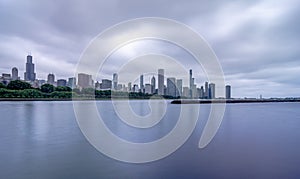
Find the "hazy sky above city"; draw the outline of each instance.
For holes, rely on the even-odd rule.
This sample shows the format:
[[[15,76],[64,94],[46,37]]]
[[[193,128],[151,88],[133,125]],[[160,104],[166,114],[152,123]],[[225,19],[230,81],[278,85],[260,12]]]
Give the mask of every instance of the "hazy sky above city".
[[[74,76],[74,71],[82,53],[92,40],[100,33],[111,26],[126,20],[143,17],[156,17],[169,18],[183,23],[191,27],[208,42],[216,54],[222,66],[227,84],[231,84],[233,97],[257,97],[261,94],[266,97],[275,97],[300,96],[300,82],[299,78],[300,70],[300,2],[296,0],[230,1],[212,0],[208,1],[190,0],[192,1],[162,0],[142,1],[138,0],[132,1],[111,0],[107,1],[94,0],[90,1],[69,0],[57,1],[32,1],[0,0],[0,73],[10,73],[12,67],[16,66],[19,70],[19,75],[23,78],[26,56],[31,52],[36,68],[37,78],[46,80],[48,73],[55,73],[56,79]],[[178,47],[164,42],[150,41],[144,41],[131,44],[119,50],[107,61],[99,78],[112,78],[112,74],[127,60],[141,52],[147,52],[170,55],[184,65],[186,69],[193,68],[196,81],[200,86],[206,80],[200,67],[195,67],[189,56]],[[144,66],[151,66],[151,60],[144,60]]]

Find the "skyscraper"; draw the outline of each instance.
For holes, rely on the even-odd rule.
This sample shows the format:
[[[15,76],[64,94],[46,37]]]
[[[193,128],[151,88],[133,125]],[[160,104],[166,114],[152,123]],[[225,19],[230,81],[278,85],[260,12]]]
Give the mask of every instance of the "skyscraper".
[[[128,92],[132,92],[132,83],[130,81],[128,84]]]
[[[192,77],[192,69],[190,69],[189,72],[189,88],[191,89],[193,84]]]
[[[101,84],[101,89],[106,90],[108,90],[112,88],[112,81],[107,79],[102,79],[102,84],[101,82],[102,86]]]
[[[215,97],[215,84],[214,83],[210,83],[209,86],[209,99],[214,99]]]
[[[144,93],[144,79],[143,75],[140,75],[140,92]]]
[[[55,75],[53,74],[48,74],[48,76],[47,83],[53,85],[54,85],[55,81]]]
[[[199,98],[203,99],[204,97],[204,93],[205,95],[204,90],[203,86],[201,86],[199,94]]]
[[[67,85],[67,81],[64,79],[61,79],[57,80],[57,86],[63,86],[63,87]]]
[[[19,79],[18,74],[18,70],[15,66],[13,69],[12,67],[12,80],[18,80]]]
[[[156,81],[154,75],[151,79],[151,93],[154,94],[156,89]]]
[[[176,88],[177,86],[176,90],[177,88],[176,92],[176,96],[182,96],[182,87],[183,83],[182,79],[177,79],[176,82]]]
[[[164,69],[158,69],[158,95],[164,95]]]
[[[193,87],[194,81],[192,77],[192,69],[190,69],[189,74],[189,83],[190,95],[191,99],[193,95],[192,93],[193,93],[192,89]]]
[[[226,85],[225,89],[226,99],[231,99],[231,86],[230,85]]]
[[[209,98],[209,91],[208,86],[208,82],[205,82],[205,89],[204,94],[204,98],[207,99]]]
[[[176,79],[174,78],[167,78],[167,95],[174,97],[176,97]]]
[[[116,90],[117,90],[118,86],[118,75],[119,74],[115,73],[113,75],[113,89]]]
[[[92,76],[87,74],[81,73],[79,73],[78,76],[78,86],[82,88],[86,88],[93,87],[93,86],[92,82],[93,84]]]
[[[67,86],[73,89],[74,88],[76,87],[76,78],[74,77],[72,77],[68,79],[68,85]]]
[[[32,56],[30,55],[27,56],[26,68],[26,72],[24,74],[24,80],[27,81],[31,81],[31,82],[35,81],[36,77],[36,75],[34,71],[36,69],[34,69],[35,67],[33,63],[32,62]]]
[[[145,91],[145,94],[152,94],[152,91],[151,84],[145,84],[145,89],[144,87]]]

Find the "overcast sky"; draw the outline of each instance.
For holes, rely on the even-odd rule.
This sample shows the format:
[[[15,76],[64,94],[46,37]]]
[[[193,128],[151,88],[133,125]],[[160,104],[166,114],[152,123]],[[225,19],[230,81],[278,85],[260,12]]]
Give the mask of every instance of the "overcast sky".
[[[46,1],[42,0],[38,1],[0,0],[0,73],[10,73],[12,67],[18,67],[21,78],[23,78],[26,57],[30,52],[36,65],[37,78],[46,79],[48,73],[55,73],[56,79],[74,76],[74,71],[82,53],[92,40],[100,33],[111,26],[126,20],[143,17],[158,17],[169,18],[183,23],[191,27],[208,42],[216,54],[224,71],[226,83],[232,86],[233,97],[257,97],[261,94],[265,97],[277,97],[300,96],[300,2],[296,0],[230,1],[213,0],[205,1],[196,0],[184,1],[170,0],[132,1],[112,0],[102,1],[96,0],[92,1],[78,0]],[[98,79],[105,78],[110,78],[113,72],[117,71],[123,59],[119,57],[129,58],[133,54],[137,54],[142,51],[166,54],[175,58],[188,58],[182,49],[164,42],[148,41],[130,44],[117,52],[106,65]],[[200,86],[206,80],[203,76],[203,72],[192,65],[189,60],[181,60],[186,69],[193,68],[196,81]]]

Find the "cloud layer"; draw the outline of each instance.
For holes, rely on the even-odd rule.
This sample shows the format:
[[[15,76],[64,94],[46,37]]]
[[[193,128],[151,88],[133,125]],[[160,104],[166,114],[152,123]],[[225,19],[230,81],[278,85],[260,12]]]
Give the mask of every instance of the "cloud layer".
[[[23,77],[26,55],[32,53],[36,67],[38,78],[45,79],[48,73],[55,73],[58,78],[72,77],[81,54],[89,44],[100,32],[117,23],[134,18],[147,17],[160,17],[173,19],[188,25],[205,38],[215,52],[219,59],[224,71],[226,82],[232,85],[233,97],[257,97],[261,94],[266,97],[277,96],[281,97],[292,96],[300,96],[300,81],[297,77],[300,72],[300,25],[299,21],[300,15],[300,4],[297,0],[279,1],[268,0],[243,2],[237,1],[199,1],[195,0],[189,1],[173,1],[169,0],[163,1],[156,0],[150,1],[122,1],[118,0],[104,1],[74,1],[68,0],[55,2],[51,1],[32,1],[0,0],[0,72],[7,73],[15,66],[19,68],[20,76]],[[163,43],[149,41],[125,47],[115,54],[102,73],[103,78],[108,78],[119,67],[120,61],[144,51],[149,51],[153,53],[170,54],[174,57],[180,59],[181,63],[186,63],[185,68],[193,67],[191,60],[181,60],[190,58],[177,47]],[[196,80],[201,86],[205,78],[200,69],[194,69]]]

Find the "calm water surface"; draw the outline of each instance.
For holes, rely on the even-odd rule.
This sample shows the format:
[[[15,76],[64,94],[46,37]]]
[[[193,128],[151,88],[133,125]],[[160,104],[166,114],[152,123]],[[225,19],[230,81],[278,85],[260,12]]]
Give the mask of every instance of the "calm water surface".
[[[197,145],[210,110],[210,105],[201,105],[199,119],[196,128],[186,143],[174,153],[161,160],[144,164],[131,164],[119,162],[109,158],[99,152],[88,143],[77,125],[72,102],[0,102],[0,178],[300,178],[300,103],[237,104],[231,104],[227,105],[223,122],[213,141],[205,149],[199,149]],[[117,135],[127,140],[135,142],[149,142],[161,138],[171,131],[178,119],[180,105],[167,104],[167,111],[163,119],[154,127],[147,129],[138,129],[128,126],[120,120],[116,114],[110,101],[99,101],[97,105],[106,125]],[[147,101],[131,101],[131,107],[138,115],[147,115],[150,111]]]

